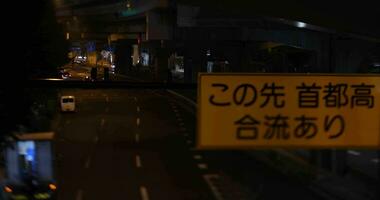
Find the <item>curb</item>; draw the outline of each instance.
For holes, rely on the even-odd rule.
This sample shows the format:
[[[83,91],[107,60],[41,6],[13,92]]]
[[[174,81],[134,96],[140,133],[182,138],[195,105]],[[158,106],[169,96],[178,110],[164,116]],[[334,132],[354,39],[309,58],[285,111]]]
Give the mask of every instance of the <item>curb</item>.
[[[190,99],[189,98],[182,95],[178,93],[171,90],[169,90],[167,89],[166,91],[174,95],[179,97],[180,98],[184,100],[194,107],[196,110],[197,106],[196,102]]]

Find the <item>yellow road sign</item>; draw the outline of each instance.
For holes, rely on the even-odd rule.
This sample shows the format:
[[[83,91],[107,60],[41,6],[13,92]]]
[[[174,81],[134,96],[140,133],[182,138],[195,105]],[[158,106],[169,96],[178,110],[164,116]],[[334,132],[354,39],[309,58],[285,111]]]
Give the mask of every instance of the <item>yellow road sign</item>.
[[[317,75],[295,74],[199,74],[198,91],[198,140],[197,147],[202,149],[225,148],[285,147],[320,148],[352,148],[357,147],[380,148],[380,75]]]

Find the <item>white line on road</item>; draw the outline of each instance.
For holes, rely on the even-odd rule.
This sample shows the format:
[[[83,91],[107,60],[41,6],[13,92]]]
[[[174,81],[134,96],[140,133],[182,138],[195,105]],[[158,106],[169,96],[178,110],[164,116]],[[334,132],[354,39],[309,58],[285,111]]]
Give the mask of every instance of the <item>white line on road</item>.
[[[149,200],[149,197],[148,192],[146,188],[147,187],[142,186],[140,187],[141,199],[144,200]]]
[[[137,118],[136,123],[138,127],[140,124],[140,118]]]
[[[141,160],[139,155],[136,155],[136,167],[139,168],[141,167]]]
[[[82,200],[83,198],[83,191],[80,189],[77,191],[76,200]]]
[[[140,112],[140,108],[141,107],[137,106],[137,112]]]
[[[107,95],[106,100],[106,102],[109,102],[109,97]]]
[[[88,169],[90,166],[91,162],[91,158],[89,157],[88,157],[85,164],[85,168]]]
[[[358,156],[360,155],[360,152],[352,150],[348,150],[348,153],[353,155]]]
[[[135,137],[136,143],[139,143],[139,134],[136,134]]]
[[[207,164],[201,163],[199,165],[198,163],[198,168],[201,169],[208,169],[208,168]]]
[[[202,159],[202,156],[201,155],[195,155],[192,157],[196,160],[198,160]]]
[[[375,158],[371,160],[373,162],[377,164],[379,163],[379,159],[377,158]]]
[[[105,119],[103,117],[101,121],[101,126],[104,126],[105,122]]]
[[[211,179],[219,179],[219,175],[213,174],[205,174],[207,175],[203,175],[203,177],[207,183],[210,188],[216,199],[217,200],[222,200],[224,199],[222,195],[218,189],[213,183]]]

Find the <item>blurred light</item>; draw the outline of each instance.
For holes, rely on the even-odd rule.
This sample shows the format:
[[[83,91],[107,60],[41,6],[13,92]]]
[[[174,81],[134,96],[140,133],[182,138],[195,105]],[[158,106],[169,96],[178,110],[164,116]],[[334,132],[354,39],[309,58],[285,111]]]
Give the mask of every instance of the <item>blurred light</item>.
[[[126,7],[129,9],[131,8],[131,5],[130,1],[127,1]]]
[[[70,33],[68,31],[66,34],[66,40],[69,40],[70,38]]]
[[[306,24],[303,22],[296,22],[296,26],[300,28],[302,28],[306,27]]]
[[[4,191],[8,193],[12,193],[13,191],[10,187],[6,186],[4,187]]]
[[[380,67],[380,62],[378,63],[374,63],[375,68],[376,67]]]
[[[52,78],[48,78],[44,80],[55,81],[61,81],[63,79]]]
[[[49,199],[50,197],[51,196],[47,193],[36,193],[38,194],[34,194],[34,198],[37,199]]]
[[[56,185],[52,184],[49,184],[49,188],[52,190],[56,190],[57,189]]]
[[[11,199],[16,200],[29,200],[27,199],[29,198],[24,195],[13,195],[12,194]]]

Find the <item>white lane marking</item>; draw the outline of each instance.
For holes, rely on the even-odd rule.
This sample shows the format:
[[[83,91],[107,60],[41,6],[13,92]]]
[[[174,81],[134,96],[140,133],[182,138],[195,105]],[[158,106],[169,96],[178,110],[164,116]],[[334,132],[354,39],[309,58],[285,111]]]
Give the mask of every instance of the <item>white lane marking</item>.
[[[139,142],[139,134],[136,134],[135,137],[136,144],[137,143]]]
[[[222,195],[218,189],[213,183],[211,179],[219,179],[219,175],[213,174],[207,174],[203,175],[203,177],[210,188],[212,192],[213,193],[216,200],[222,200],[224,199]]]
[[[83,192],[80,188],[77,192],[76,196],[76,200],[82,200],[83,198]]]
[[[104,126],[105,122],[105,119],[103,117],[101,121],[101,126]]]
[[[138,127],[140,124],[140,118],[137,118],[136,123]]]
[[[198,163],[198,168],[201,169],[208,169],[208,165],[204,163],[200,163],[199,165]]]
[[[107,95],[106,100],[106,102],[109,102],[109,97]]]
[[[88,157],[85,164],[85,168],[88,169],[90,166],[91,162],[91,158],[89,157]]]
[[[99,139],[98,136],[95,136],[94,139],[94,143],[97,143]]]
[[[353,155],[358,156],[360,155],[360,152],[352,150],[348,150],[348,153]]]
[[[109,108],[107,107],[105,110],[106,114],[107,113],[109,112]]]
[[[141,160],[139,155],[136,155],[136,167],[139,168],[141,167]]]
[[[134,97],[134,99],[137,103],[137,97]]]
[[[141,186],[140,185],[140,189],[141,199],[144,200],[149,200],[149,197],[148,192],[146,188],[147,187]]]
[[[375,158],[371,160],[373,162],[377,164],[379,163],[379,159],[377,158]]]
[[[140,108],[141,107],[137,106],[137,112],[140,112]]]
[[[192,157],[196,160],[198,160],[202,159],[202,156],[201,155],[195,155]]]

